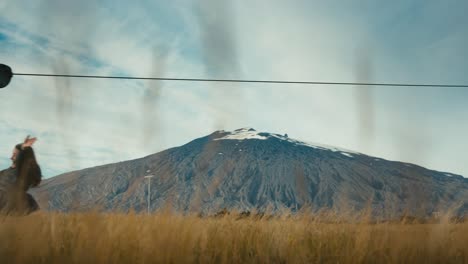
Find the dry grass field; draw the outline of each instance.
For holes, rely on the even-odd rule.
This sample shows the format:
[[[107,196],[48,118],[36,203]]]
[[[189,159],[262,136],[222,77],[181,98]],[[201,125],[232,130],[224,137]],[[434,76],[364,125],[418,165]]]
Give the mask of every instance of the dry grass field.
[[[468,263],[468,223],[455,223],[442,219],[435,223],[413,223],[406,221],[387,223],[365,223],[325,222],[309,216],[281,216],[270,218],[240,217],[232,214],[220,217],[210,217],[202,218],[195,215],[185,216],[167,213],[145,214],[112,214],[96,213],[64,214],[40,212],[27,216],[0,216],[0,263],[7,263]]]

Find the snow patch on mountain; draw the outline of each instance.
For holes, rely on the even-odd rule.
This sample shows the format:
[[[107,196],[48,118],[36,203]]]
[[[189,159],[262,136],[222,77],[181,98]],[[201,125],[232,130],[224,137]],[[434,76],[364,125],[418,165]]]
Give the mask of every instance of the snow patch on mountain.
[[[267,137],[259,135],[259,133],[253,129],[251,128],[241,128],[243,129],[238,129],[221,138],[214,140],[237,140],[252,139],[256,139],[265,140],[268,138]]]
[[[341,152],[341,154],[348,157],[352,158],[354,157],[350,154],[345,152]]]
[[[360,153],[353,151],[323,144],[313,143],[306,142],[290,138],[287,134],[283,135],[263,132],[259,132],[252,128],[241,128],[231,132],[225,131],[220,131],[228,134],[220,138],[214,140],[246,140],[251,139],[266,140],[270,138],[275,138],[300,146],[304,146],[324,150],[329,150],[335,152],[339,152],[343,155],[351,158],[355,157],[350,154],[355,154],[359,155]]]

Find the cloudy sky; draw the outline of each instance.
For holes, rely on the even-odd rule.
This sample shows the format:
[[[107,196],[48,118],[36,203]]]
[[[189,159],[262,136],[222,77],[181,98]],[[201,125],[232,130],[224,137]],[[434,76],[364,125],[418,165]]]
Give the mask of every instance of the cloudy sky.
[[[463,0],[329,1],[281,1],[277,0],[195,1],[124,1],[0,0],[0,62],[11,66],[16,73],[43,73],[174,77],[179,78],[229,78],[343,82],[354,81],[468,84],[468,59],[468,2]],[[433,169],[468,176],[468,88],[406,88],[321,86],[162,82],[78,79],[62,79],[15,76],[7,88],[0,90],[0,168],[8,167],[12,146],[29,134],[39,137],[36,148],[38,158],[46,177],[76,169],[142,157],[170,147],[178,146],[219,129],[232,130],[242,127],[252,127],[261,131],[289,134],[293,138],[341,147],[388,159],[411,162]]]

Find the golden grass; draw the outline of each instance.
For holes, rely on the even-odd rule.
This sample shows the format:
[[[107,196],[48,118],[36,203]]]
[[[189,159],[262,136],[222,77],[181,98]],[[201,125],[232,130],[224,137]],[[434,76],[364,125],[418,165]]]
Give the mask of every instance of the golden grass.
[[[468,223],[450,223],[446,221],[430,224],[384,223],[377,224],[361,223],[324,223],[308,216],[278,217],[268,219],[240,218],[230,215],[218,218],[201,218],[194,215],[186,216],[167,213],[159,213],[151,215],[139,214],[112,214],[98,213],[64,214],[40,212],[27,216],[0,216],[0,263],[7,263],[468,263]]]

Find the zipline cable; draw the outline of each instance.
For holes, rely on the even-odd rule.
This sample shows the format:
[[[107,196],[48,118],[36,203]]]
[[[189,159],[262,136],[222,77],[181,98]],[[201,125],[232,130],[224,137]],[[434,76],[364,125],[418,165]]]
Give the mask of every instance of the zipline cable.
[[[236,83],[252,83],[275,84],[287,84],[310,85],[329,85],[352,86],[376,86],[399,87],[429,87],[452,88],[468,88],[468,84],[432,84],[428,83],[424,84],[418,83],[385,83],[373,82],[375,83],[367,82],[338,82],[316,81],[299,81],[277,80],[259,80],[237,79],[220,79],[198,78],[179,78],[157,77],[142,77],[120,76],[92,75],[61,74],[22,73],[14,73],[8,65],[0,64],[0,89],[5,87],[10,83],[12,76],[39,77],[77,78],[106,79],[133,80],[143,80],[166,81],[200,82],[213,82]]]
[[[13,73],[13,75],[19,76],[42,77],[52,77],[75,78],[111,79],[140,80],[170,81],[199,82],[217,82],[240,83],[254,83],[277,84],[290,84],[313,85],[336,85],[359,86],[382,86],[405,87],[432,87],[455,88],[468,88],[468,84],[431,84],[409,83],[386,83],[350,82],[336,82],[314,81],[298,81],[276,80],[258,80],[236,79],[220,79],[198,78],[178,78],[156,77],[142,77],[120,76],[87,75],[56,74],[19,73]]]

